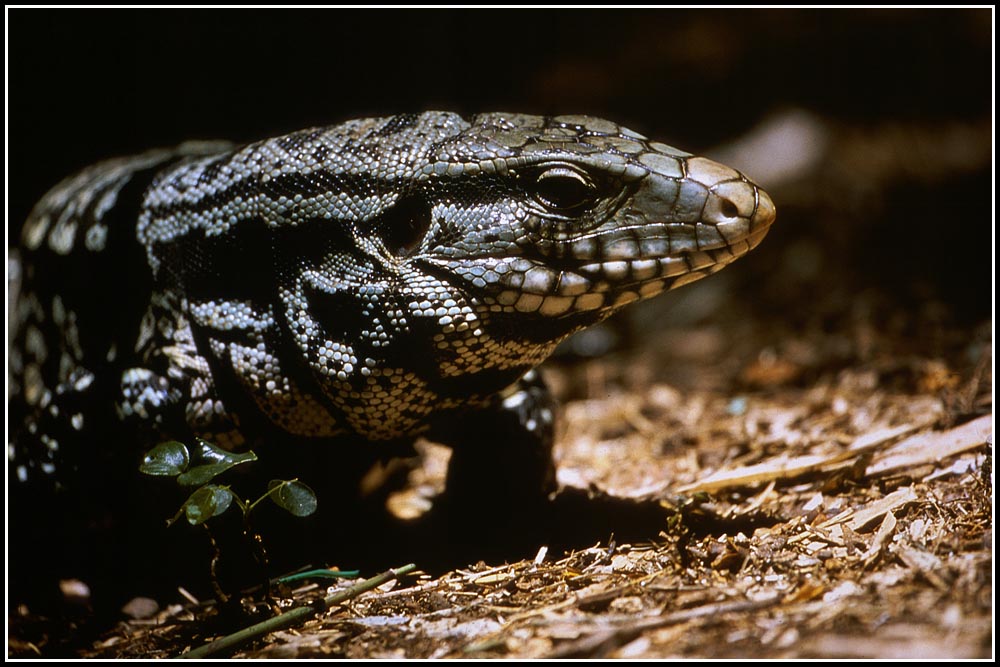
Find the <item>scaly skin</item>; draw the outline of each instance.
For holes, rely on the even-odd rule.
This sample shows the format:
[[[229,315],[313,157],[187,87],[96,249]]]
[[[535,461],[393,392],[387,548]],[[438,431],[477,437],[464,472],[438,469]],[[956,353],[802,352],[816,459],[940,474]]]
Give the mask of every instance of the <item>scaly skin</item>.
[[[542,117],[493,112],[468,118],[432,111],[311,129],[237,148],[219,144],[194,144],[97,165],[55,187],[38,205],[24,227],[11,366],[12,471],[17,480],[63,479],[64,472],[93,466],[94,450],[76,443],[98,441],[104,463],[123,457],[134,466],[134,450],[168,437],[183,439],[196,434],[233,449],[265,440],[292,461],[297,441],[345,448],[409,441],[421,434],[453,445],[474,464],[504,459],[503,474],[551,488],[552,402],[533,369],[567,336],[635,302],[712,274],[752,249],[765,235],[776,214],[769,196],[736,170],[647,139],[609,121],[583,116]]]

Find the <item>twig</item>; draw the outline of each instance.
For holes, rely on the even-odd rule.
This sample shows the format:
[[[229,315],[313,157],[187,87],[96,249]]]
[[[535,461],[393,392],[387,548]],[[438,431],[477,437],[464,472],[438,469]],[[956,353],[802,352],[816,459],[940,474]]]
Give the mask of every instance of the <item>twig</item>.
[[[263,636],[274,631],[292,627],[331,607],[375,588],[402,575],[408,574],[417,568],[415,564],[408,564],[402,567],[387,571],[327,597],[313,605],[298,607],[278,616],[266,620],[182,654],[178,658],[204,658],[221,655],[229,652],[246,642]]]

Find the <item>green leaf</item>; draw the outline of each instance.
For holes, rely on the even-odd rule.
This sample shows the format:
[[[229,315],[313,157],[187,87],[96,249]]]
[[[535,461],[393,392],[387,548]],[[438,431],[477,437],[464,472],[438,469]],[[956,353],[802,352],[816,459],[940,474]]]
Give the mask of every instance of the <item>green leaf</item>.
[[[271,480],[268,484],[271,499],[278,505],[295,516],[304,517],[313,514],[317,507],[317,499],[312,489],[303,483],[296,480],[291,481]]]
[[[192,463],[197,464],[179,476],[177,480],[180,485],[187,486],[194,486],[207,483],[220,474],[237,465],[257,460],[255,453],[251,451],[240,453],[226,451],[198,438],[196,448],[192,455]]]
[[[187,447],[182,443],[175,441],[160,443],[146,454],[139,468],[142,473],[155,476],[177,476],[186,470],[190,462],[190,457]]]
[[[210,481],[218,475],[233,467],[234,464],[213,464],[197,466],[178,476],[177,483],[183,486],[195,486],[204,484]]]
[[[192,448],[191,457],[192,463],[199,465],[222,464],[230,464],[230,466],[257,460],[256,455],[251,451],[240,453],[227,451],[200,438],[196,438],[196,445]]]
[[[233,499],[233,495],[228,488],[216,485],[207,485],[193,492],[182,507],[190,524],[195,525],[203,523],[212,517],[220,515],[227,510]]]

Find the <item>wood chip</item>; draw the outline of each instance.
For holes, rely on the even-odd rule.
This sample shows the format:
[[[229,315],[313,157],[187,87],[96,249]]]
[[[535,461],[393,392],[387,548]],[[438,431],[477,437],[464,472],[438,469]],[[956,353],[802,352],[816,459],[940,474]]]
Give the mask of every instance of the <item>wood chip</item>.
[[[821,524],[820,528],[826,528],[841,522],[845,521],[851,529],[857,531],[868,525],[885,514],[907,503],[919,500],[916,492],[911,485],[900,489],[880,499],[869,504],[861,509],[849,514],[843,513]]]
[[[544,545],[539,548],[537,553],[533,562],[533,565],[537,567],[544,563],[548,550],[548,546]]]
[[[911,437],[896,444],[876,458],[864,473],[868,476],[885,475],[926,463],[938,463],[952,456],[978,447],[989,441],[992,436],[992,415],[986,415],[948,431],[922,433]]]
[[[880,526],[873,537],[872,542],[865,554],[861,557],[866,567],[870,566],[879,556],[887,542],[894,533],[897,523],[896,519],[892,511],[887,511]]]
[[[876,448],[888,441],[913,431],[921,425],[908,424],[896,427],[879,429],[858,437],[851,446],[831,454],[802,456],[790,458],[778,458],[732,470],[718,471],[693,483],[675,489],[675,493],[688,493],[701,491],[710,492],[727,488],[748,486],[779,479],[791,479],[814,471],[834,469],[847,466],[860,455]]]
[[[947,591],[949,587],[947,583],[939,574],[944,568],[942,561],[934,554],[911,547],[900,547],[894,551],[907,566],[920,572],[933,586],[942,591]]]

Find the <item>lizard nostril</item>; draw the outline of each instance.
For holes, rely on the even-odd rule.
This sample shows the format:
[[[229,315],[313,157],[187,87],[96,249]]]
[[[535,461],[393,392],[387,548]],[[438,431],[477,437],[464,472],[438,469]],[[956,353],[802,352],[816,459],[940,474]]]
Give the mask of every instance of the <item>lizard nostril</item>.
[[[737,205],[727,198],[720,197],[720,213],[727,218],[734,218],[739,216],[739,211]]]

